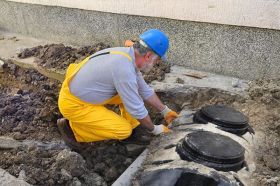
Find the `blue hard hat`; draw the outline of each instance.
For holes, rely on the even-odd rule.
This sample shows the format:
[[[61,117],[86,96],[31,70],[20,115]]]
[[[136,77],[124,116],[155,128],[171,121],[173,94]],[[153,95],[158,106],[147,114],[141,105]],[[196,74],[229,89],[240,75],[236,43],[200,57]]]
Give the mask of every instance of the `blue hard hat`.
[[[166,53],[169,47],[169,40],[167,36],[164,33],[157,29],[151,29],[147,31],[140,35],[140,39],[151,49],[158,55],[160,56],[163,61],[166,61],[165,53]]]

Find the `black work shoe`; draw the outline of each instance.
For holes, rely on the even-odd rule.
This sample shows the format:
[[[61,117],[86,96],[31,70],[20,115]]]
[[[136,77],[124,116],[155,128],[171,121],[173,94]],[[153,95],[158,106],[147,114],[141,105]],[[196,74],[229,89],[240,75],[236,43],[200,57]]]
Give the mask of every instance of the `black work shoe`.
[[[150,144],[150,140],[151,140],[149,136],[148,137],[140,126],[139,126],[135,128],[132,132],[131,136],[126,139],[122,140],[121,143],[126,144],[131,144],[144,145],[148,145]]]
[[[61,135],[67,146],[74,150],[79,150],[82,146],[77,142],[75,138],[72,130],[67,119],[65,118],[61,118],[57,120],[57,122],[58,128]]]

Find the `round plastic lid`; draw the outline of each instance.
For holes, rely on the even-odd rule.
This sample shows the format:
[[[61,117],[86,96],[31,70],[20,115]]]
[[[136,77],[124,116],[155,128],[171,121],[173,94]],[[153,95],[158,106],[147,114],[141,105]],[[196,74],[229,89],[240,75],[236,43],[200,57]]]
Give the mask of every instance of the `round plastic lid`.
[[[238,159],[239,159],[244,155],[245,151],[245,150],[239,143],[228,137],[219,134],[206,131],[197,131],[199,132],[195,132],[188,134],[184,141],[185,145],[187,145],[193,150],[199,154],[205,157],[211,158],[223,161]]]
[[[215,168],[218,170],[237,170],[241,169],[244,164],[244,156],[245,150],[240,144],[229,137],[207,131],[198,131],[190,133],[186,136],[180,144],[178,144],[176,149],[178,153],[182,159],[194,161],[205,165],[211,167]]]
[[[204,115],[213,120],[217,122],[219,122],[232,125],[239,125],[243,126],[248,124],[249,121],[247,117],[242,113],[230,107],[223,105],[210,105],[202,108],[201,111]]]

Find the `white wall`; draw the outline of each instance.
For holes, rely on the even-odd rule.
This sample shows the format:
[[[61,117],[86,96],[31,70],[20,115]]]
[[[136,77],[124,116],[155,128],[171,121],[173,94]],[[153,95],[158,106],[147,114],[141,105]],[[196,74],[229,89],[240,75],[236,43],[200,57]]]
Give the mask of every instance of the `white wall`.
[[[74,8],[82,9],[124,14],[169,18],[173,19],[215,23],[234,25],[255,27],[276,29],[280,30],[280,0],[7,0],[9,1],[27,3]]]

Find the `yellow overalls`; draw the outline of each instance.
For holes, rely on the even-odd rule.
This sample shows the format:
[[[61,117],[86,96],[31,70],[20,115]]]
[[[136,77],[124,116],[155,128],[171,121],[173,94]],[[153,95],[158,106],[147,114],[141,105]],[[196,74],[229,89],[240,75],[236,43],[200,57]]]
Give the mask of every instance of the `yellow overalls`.
[[[89,61],[90,57],[88,57],[81,62],[77,64],[70,64],[67,70],[66,75],[59,94],[58,106],[63,116],[69,120],[70,126],[74,133],[75,137],[78,142],[91,142],[112,139],[121,140],[127,138],[131,135],[132,129],[139,125],[139,121],[134,118],[126,111],[121,99],[118,94],[100,104],[94,104],[83,101],[78,98],[71,93],[69,88],[69,84],[72,79],[82,66]],[[112,104],[119,105],[121,116],[103,106],[107,104]],[[107,54],[112,55],[122,55],[126,57],[131,61],[132,61],[131,57],[127,53],[115,51],[112,51]]]

